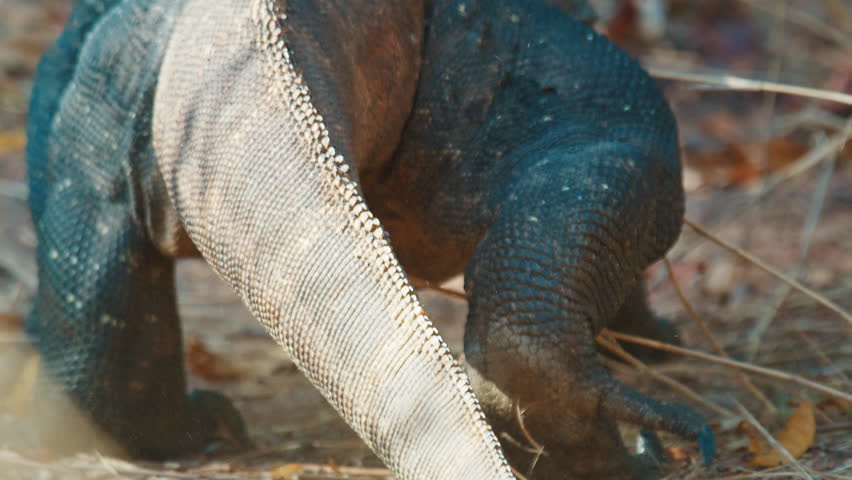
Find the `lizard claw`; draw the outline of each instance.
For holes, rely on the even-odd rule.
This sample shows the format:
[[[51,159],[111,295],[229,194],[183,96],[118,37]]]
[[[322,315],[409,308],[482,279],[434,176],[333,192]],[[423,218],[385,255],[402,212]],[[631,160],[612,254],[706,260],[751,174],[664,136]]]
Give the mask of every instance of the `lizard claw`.
[[[698,437],[699,448],[702,456],[702,461],[705,466],[710,464],[714,460],[715,454],[715,436],[711,428],[706,423],[702,427]]]
[[[638,456],[644,459],[647,458],[651,463],[658,464],[668,463],[670,459],[665,450],[657,434],[651,430],[642,429],[638,435],[636,449]]]
[[[637,458],[643,466],[648,467],[658,466],[669,462],[670,458],[665,451],[659,438],[653,430],[642,429],[638,435],[636,449],[638,453]],[[703,466],[711,464],[715,456],[715,436],[709,425],[704,424],[697,438]]]

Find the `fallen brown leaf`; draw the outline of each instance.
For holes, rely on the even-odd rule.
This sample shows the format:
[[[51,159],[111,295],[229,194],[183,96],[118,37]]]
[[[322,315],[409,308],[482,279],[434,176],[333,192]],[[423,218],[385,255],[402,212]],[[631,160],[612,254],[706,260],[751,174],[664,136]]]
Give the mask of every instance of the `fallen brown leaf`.
[[[334,473],[338,475],[342,475],[343,474],[338,463],[331,457],[329,457],[327,461],[328,466]]]
[[[10,313],[0,313],[0,330],[19,331],[23,327],[24,319],[22,315]]]
[[[187,361],[190,371],[202,378],[209,380],[231,380],[240,376],[242,372],[219,355],[212,352],[208,349],[202,341],[196,338],[192,338],[188,341],[187,354]]]
[[[681,447],[671,447],[667,449],[668,456],[674,461],[678,462],[683,461],[689,458],[690,456],[689,452],[685,449]]]
[[[795,458],[801,457],[810,447],[813,443],[815,435],[814,405],[809,401],[803,401],[790,416],[782,429],[775,435],[775,439]],[[748,449],[754,454],[748,464],[753,467],[771,467],[779,465],[784,461],[779,453],[748,423],[743,421],[737,430],[743,431],[749,435],[751,439]]]
[[[296,463],[288,463],[276,468],[269,472],[270,475],[273,479],[290,480],[296,475],[304,472],[306,467],[302,464]]]
[[[685,162],[693,177],[697,177],[702,184],[719,187],[753,185],[765,175],[783,168],[793,163],[806,153],[807,149],[799,142],[789,137],[775,137],[766,142],[726,142],[722,148],[695,152],[686,152]],[[689,180],[695,184],[695,179]]]
[[[779,170],[793,163],[807,152],[807,150],[804,145],[788,137],[774,137],[766,145],[768,160],[767,168],[771,171]]]

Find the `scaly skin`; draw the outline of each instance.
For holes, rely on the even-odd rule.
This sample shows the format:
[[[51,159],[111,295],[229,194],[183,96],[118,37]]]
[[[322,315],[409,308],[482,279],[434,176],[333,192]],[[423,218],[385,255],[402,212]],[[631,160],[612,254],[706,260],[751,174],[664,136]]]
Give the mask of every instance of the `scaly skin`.
[[[527,409],[526,425],[552,455],[539,460],[537,478],[638,478],[655,474],[628,456],[615,427],[617,419],[697,439],[706,433],[701,417],[687,407],[649,399],[614,381],[598,363],[594,337],[604,325],[670,339],[673,333],[649,311],[638,275],[671,246],[680,231],[683,205],[676,125],[661,92],[637,63],[587,27],[535,2],[495,0],[435,1],[428,26],[423,66],[415,108],[394,161],[364,180],[367,198],[390,232],[397,254],[410,273],[437,282],[464,269],[470,306],[465,343],[469,371],[492,424],[524,438],[517,430],[512,401]],[[503,444],[521,472],[531,458]]]
[[[106,0],[79,2],[62,37],[41,63],[31,105],[28,154],[33,218],[38,236],[39,291],[26,327],[60,386],[106,431],[134,455],[159,458],[195,452],[215,444],[245,445],[245,430],[238,413],[223,396],[207,391],[187,395],[173,280],[174,259],[201,252],[236,289],[257,316],[379,455],[406,478],[425,478],[444,467],[428,455],[445,447],[395,425],[408,425],[407,411],[392,400],[410,395],[415,415],[433,411],[424,390],[368,392],[337,383],[365,370],[347,371],[348,361],[377,369],[373,377],[382,379],[389,368],[434,373],[444,404],[458,406],[463,427],[426,421],[423,426],[474,452],[458,460],[454,472],[491,472],[493,478],[508,478],[508,470],[462,376],[430,329],[373,220],[362,212],[361,192],[388,232],[397,257],[409,272],[434,281],[464,271],[471,306],[466,337],[467,366],[491,424],[520,438],[513,406],[526,408],[525,424],[550,453],[537,465],[535,478],[639,478],[656,475],[646,460],[629,457],[614,425],[622,420],[695,438],[703,434],[701,417],[685,407],[657,402],[614,382],[597,362],[593,336],[605,325],[665,338],[672,334],[648,309],[638,274],[669,247],[679,232],[683,206],[675,124],[660,92],[635,62],[565,12],[586,17],[585,2],[573,0],[437,0],[428,5],[322,0],[269,1],[282,12],[244,15],[236,0],[206,9],[202,1]],[[359,326],[339,321],[380,322],[387,318],[422,346],[401,345],[398,358],[371,358],[371,348],[385,348],[388,337],[353,339],[338,334]],[[301,171],[292,152],[328,152],[329,143],[341,157],[328,179],[310,176],[323,157]],[[311,96],[310,133],[292,131],[303,120],[288,99],[305,95],[292,85],[306,85]],[[315,179],[319,203],[307,205],[285,195]],[[291,224],[305,208],[336,223],[325,225]],[[338,281],[364,289],[363,307],[346,299]],[[287,262],[329,241],[301,270]],[[358,412],[357,400],[375,401],[377,420]],[[526,454],[506,449],[518,469],[526,472]],[[316,297],[307,298],[287,282],[313,286]],[[375,252],[335,250],[341,245],[370,246]],[[237,136],[228,121],[235,121],[253,135]],[[223,177],[221,171],[253,172],[246,178]],[[332,336],[306,351],[320,331]],[[423,18],[427,18],[426,41],[419,59]],[[294,64],[282,67],[284,43]],[[423,447],[424,461],[405,443]],[[277,160],[267,143],[288,154]],[[265,231],[284,232],[284,238],[265,238]],[[338,359],[325,364],[318,351]],[[382,264],[364,266],[371,254]],[[414,385],[402,376],[392,385]],[[257,210],[273,203],[282,211]],[[275,276],[292,270],[292,280]]]
[[[64,391],[83,407],[106,433],[118,439],[131,454],[154,458],[198,450],[222,441],[245,444],[245,429],[237,412],[223,396],[212,391],[186,395],[180,327],[175,299],[173,259],[156,249],[145,226],[151,216],[143,191],[159,182],[151,145],[151,123],[154,87],[168,36],[181,3],[140,0],[127,9],[129,2],[81,2],[72,15],[65,32],[40,65],[31,108],[28,151],[32,215],[38,237],[39,289],[25,328],[42,353],[46,365]],[[39,399],[56,393],[46,382]],[[165,197],[158,203],[168,205]]]

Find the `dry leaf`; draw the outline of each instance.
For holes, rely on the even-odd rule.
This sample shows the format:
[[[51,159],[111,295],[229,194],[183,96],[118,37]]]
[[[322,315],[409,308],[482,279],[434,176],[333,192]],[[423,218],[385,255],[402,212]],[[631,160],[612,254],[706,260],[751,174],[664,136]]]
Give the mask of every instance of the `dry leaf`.
[[[276,468],[269,472],[272,478],[274,479],[291,480],[296,475],[304,472],[305,468],[303,464],[293,463],[288,463]]]
[[[690,454],[687,450],[681,447],[670,447],[666,449],[668,454],[669,458],[676,462],[680,462],[690,458]]]
[[[793,163],[805,154],[807,150],[804,145],[788,137],[774,137],[766,145],[768,160],[767,168],[771,171],[775,171],[784,168]]]
[[[806,148],[800,143],[788,137],[775,137],[766,142],[748,142],[732,141],[725,143],[722,148],[693,152],[686,152],[685,163],[691,171],[691,175],[700,177],[701,184],[720,187],[753,185],[764,175],[783,168],[793,163],[806,153]],[[694,183],[694,178],[690,180]]]
[[[24,321],[24,319],[22,315],[10,313],[0,313],[0,330],[13,331],[18,331],[22,329]]]
[[[188,341],[187,356],[187,360],[189,368],[193,373],[207,380],[231,380],[240,376],[241,371],[232,365],[226,360],[220,356],[212,352],[197,338],[193,338]]]
[[[754,144],[738,143],[738,144],[729,144],[725,151],[729,159],[729,166],[726,173],[726,179],[729,185],[744,186],[754,184],[760,179],[761,173],[760,157],[756,152],[762,147]]]
[[[815,430],[814,407],[810,401],[803,401],[791,415],[785,425],[774,437],[794,458],[799,458],[809,449],[814,440]],[[749,466],[770,467],[776,466],[786,461],[749,423],[743,422],[738,430],[744,431],[752,438],[748,448],[754,455],[749,462]]]
[[[747,185],[756,182],[760,177],[760,172],[756,164],[752,163],[747,151],[738,144],[727,144],[724,148],[698,152],[688,152],[684,162],[701,175],[704,184],[718,187],[734,185]]]
[[[337,463],[333,458],[329,457],[327,461],[328,466],[335,474],[339,475],[343,475],[343,473],[340,468],[340,467]]]

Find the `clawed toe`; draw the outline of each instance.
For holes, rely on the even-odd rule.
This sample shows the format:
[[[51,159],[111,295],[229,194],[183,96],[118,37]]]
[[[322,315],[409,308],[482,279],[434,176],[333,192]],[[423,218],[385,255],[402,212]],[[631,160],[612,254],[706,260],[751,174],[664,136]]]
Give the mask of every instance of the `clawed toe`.
[[[613,379],[603,390],[600,408],[603,415],[607,417],[637,425],[648,429],[668,431],[686,438],[695,439],[701,438],[707,428],[701,415],[684,405],[659,401],[644,395]]]
[[[715,436],[711,428],[707,424],[703,425],[700,433],[698,439],[699,448],[702,456],[703,465],[709,465],[715,459]]]

